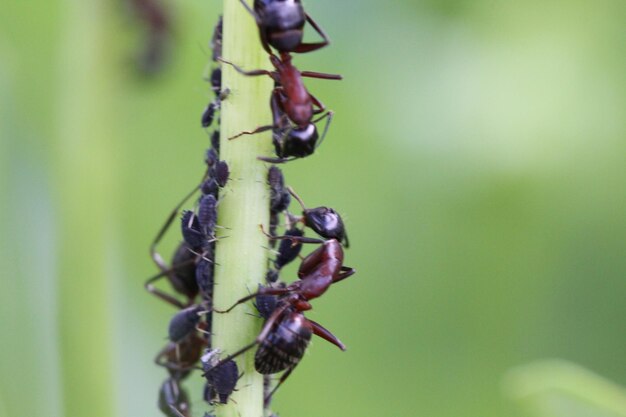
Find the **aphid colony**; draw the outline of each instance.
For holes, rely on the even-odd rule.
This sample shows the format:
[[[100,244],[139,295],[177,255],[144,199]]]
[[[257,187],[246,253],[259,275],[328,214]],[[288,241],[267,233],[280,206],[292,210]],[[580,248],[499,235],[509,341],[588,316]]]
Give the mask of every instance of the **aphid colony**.
[[[333,114],[303,86],[302,77],[308,77],[339,80],[341,76],[298,70],[292,63],[292,53],[312,52],[329,44],[328,37],[302,7],[300,1],[256,0],[252,9],[242,0],[242,4],[254,18],[259,29],[261,43],[276,71],[257,70],[246,71],[221,58],[223,24],[221,18],[214,31],[212,42],[214,67],[209,80],[215,97],[202,114],[201,125],[208,129],[215,120],[218,127],[211,135],[211,146],[205,154],[206,171],[201,181],[175,208],[159,231],[150,248],[151,255],[160,272],[146,281],[145,288],[157,297],[178,309],[168,325],[168,342],[155,357],[155,362],[167,369],[169,376],[161,386],[158,404],[164,415],[174,417],[191,417],[190,400],[181,383],[197,368],[205,380],[203,399],[214,407],[227,403],[241,375],[234,359],[256,347],[255,369],[265,377],[265,404],[267,415],[272,396],[300,362],[314,334],[344,350],[344,344],[322,325],[307,318],[303,313],[313,308],[310,301],[324,294],[330,286],[354,274],[354,269],[344,265],[344,247],[348,248],[348,238],[341,216],[330,207],[308,208],[294,190],[286,185],[281,170],[275,166],[269,166],[267,181],[270,191],[269,230],[262,230],[275,253],[267,273],[265,285],[260,285],[255,293],[244,295],[227,310],[219,311],[213,307],[213,282],[217,219],[220,191],[228,185],[229,171],[227,163],[219,159],[219,119],[216,115],[222,101],[228,99],[228,90],[221,85],[221,63],[229,64],[244,76],[269,75],[276,83],[269,100],[273,116],[272,124],[241,133],[235,137],[271,130],[276,157],[258,156],[260,160],[272,163],[282,163],[311,155],[319,144],[319,135],[315,123],[326,118],[322,139],[327,132]],[[253,300],[264,325],[256,338],[235,352],[223,352],[211,343],[212,314],[227,314],[238,305]],[[182,239],[174,253],[171,264],[167,264],[156,250],[166,232],[180,215]],[[280,281],[281,270],[299,257],[301,261],[295,282],[287,283]],[[320,43],[303,43],[303,31],[306,21],[323,38]],[[199,191],[199,195],[194,211],[180,209]],[[166,277],[174,293],[157,288],[155,282]],[[292,198],[296,199],[301,207],[301,215],[292,214],[289,209]],[[314,244],[318,247],[303,258],[300,254],[304,244]],[[315,232],[320,238],[304,237],[306,228]],[[283,372],[275,385],[269,375]],[[276,233],[283,225],[283,235]]]

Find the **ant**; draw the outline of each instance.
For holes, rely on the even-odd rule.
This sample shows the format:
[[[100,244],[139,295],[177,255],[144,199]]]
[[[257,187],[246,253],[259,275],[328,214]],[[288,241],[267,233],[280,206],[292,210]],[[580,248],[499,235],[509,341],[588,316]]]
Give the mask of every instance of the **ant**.
[[[258,345],[255,357],[255,369],[265,375],[285,371],[278,383],[265,399],[267,404],[278,388],[285,381],[302,358],[312,336],[314,334],[335,345],[342,350],[347,349],[332,333],[317,323],[305,317],[303,312],[313,308],[309,301],[324,294],[330,285],[343,280],[354,274],[355,270],[343,265],[343,248],[337,239],[324,240],[293,236],[268,237],[272,239],[282,239],[305,243],[321,243],[320,247],[311,253],[303,260],[298,272],[299,280],[284,287],[261,287],[257,292],[239,300],[225,311],[212,310],[221,313],[227,313],[240,304],[260,296],[274,296],[278,297],[275,307],[267,318],[262,330],[253,342],[215,364],[215,368]],[[268,299],[263,300],[262,315],[267,316],[272,304]]]
[[[254,18],[258,25],[262,46],[271,55],[270,45],[280,52],[289,52],[302,53],[311,52],[327,46],[330,42],[327,36],[317,24],[304,10],[300,0],[254,0],[254,11],[244,0],[240,0],[243,5]],[[302,43],[303,35],[303,28],[306,20],[324,40],[322,42],[312,43]]]
[[[147,34],[147,38],[143,49],[137,56],[139,70],[146,75],[155,74],[161,70],[166,60],[168,53],[168,45],[172,30],[172,24],[168,12],[160,0],[128,0],[137,17],[145,27],[144,29]]]
[[[301,219],[294,216],[290,216],[290,220],[295,221],[301,221],[305,226],[310,228],[325,239],[335,239],[339,241],[347,248],[349,247],[349,242],[342,218],[334,209],[324,206],[308,209],[300,198],[291,187],[287,187],[288,192],[298,201],[303,210]]]
[[[158,404],[160,410],[168,417],[190,417],[190,410],[188,394],[180,385],[178,379],[170,377],[171,378],[166,379],[160,388]]]
[[[162,272],[146,280],[144,286],[149,292],[180,309],[190,306],[200,290],[205,298],[211,294],[213,268],[204,264],[203,260],[212,264],[213,260],[212,242],[216,225],[217,213],[216,209],[217,201],[216,197],[218,188],[226,185],[229,173],[228,165],[224,161],[220,161],[214,149],[209,149],[205,161],[207,165],[207,170],[202,179],[199,186],[195,186],[177,205],[170,214],[157,234],[150,247],[150,253],[153,260]],[[193,196],[199,188],[203,193],[199,201],[198,215],[190,211],[183,212],[182,221],[182,232],[184,240],[178,246],[172,261],[172,267],[168,266],[156,249],[158,245],[184,204]],[[167,278],[176,292],[186,297],[186,303],[181,301],[169,294],[156,288],[153,283],[163,277]],[[202,265],[202,270],[198,271],[200,265]]]
[[[169,371],[171,376],[179,380],[186,378],[191,372],[195,368],[195,364],[201,359],[202,351],[207,345],[208,341],[199,336],[196,332],[192,332],[178,342],[168,342],[157,355],[154,360],[157,365],[165,367]],[[200,323],[197,327],[203,330],[204,323]]]
[[[273,116],[273,124],[259,127],[254,130],[242,132],[230,138],[231,140],[243,135],[251,135],[273,129],[275,134],[273,139],[278,158],[271,158],[259,157],[260,160],[273,163],[281,163],[309,155],[314,151],[319,136],[315,124],[325,118],[328,119],[322,136],[322,140],[327,132],[333,113],[325,110],[326,108],[318,99],[308,92],[302,80],[303,77],[333,80],[341,80],[343,76],[340,75],[298,70],[291,62],[291,56],[287,53],[282,53],[280,59],[274,55],[270,55],[270,60],[276,71],[260,70],[246,71],[234,64],[221,58],[221,62],[231,65],[241,74],[249,76],[255,76],[268,75],[274,80],[276,85],[273,91],[270,103],[272,108]],[[314,121],[313,116],[322,113],[324,114]]]

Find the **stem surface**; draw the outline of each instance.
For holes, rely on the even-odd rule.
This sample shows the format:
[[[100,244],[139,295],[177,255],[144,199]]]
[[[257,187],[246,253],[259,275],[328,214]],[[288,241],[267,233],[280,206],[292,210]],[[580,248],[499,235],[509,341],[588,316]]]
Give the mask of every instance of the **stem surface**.
[[[230,88],[230,95],[222,102],[221,119],[221,158],[230,165],[230,180],[220,199],[218,223],[224,229],[218,229],[218,237],[226,237],[217,242],[215,275],[214,304],[217,309],[226,309],[239,299],[256,290],[258,284],[264,282],[267,266],[267,239],[260,230],[260,224],[267,229],[269,220],[269,189],[267,185],[267,166],[256,159],[258,155],[271,155],[271,132],[249,136],[230,141],[227,139],[245,130],[252,130],[258,126],[271,124],[269,100],[273,84],[269,77],[247,77],[237,73],[230,65],[222,64],[222,88]],[[246,69],[268,68],[269,61],[266,52],[261,48],[257,27],[254,20],[238,0],[224,0],[224,11],[223,52],[224,58]],[[259,333],[262,322],[255,314],[254,308],[251,303],[245,303],[227,314],[213,314],[213,347],[221,349],[226,354],[231,353],[252,342]],[[217,417],[261,417],[263,413],[263,377],[253,369],[255,348],[236,359],[243,376],[227,405],[216,407]]]

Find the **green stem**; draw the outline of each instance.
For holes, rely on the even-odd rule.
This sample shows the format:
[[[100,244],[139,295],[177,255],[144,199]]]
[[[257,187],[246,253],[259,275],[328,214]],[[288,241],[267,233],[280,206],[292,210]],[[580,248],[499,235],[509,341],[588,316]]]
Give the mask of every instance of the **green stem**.
[[[257,160],[257,156],[271,154],[271,138],[270,133],[247,136],[231,141],[226,139],[244,130],[249,130],[271,122],[269,100],[273,84],[269,77],[247,77],[237,73],[230,65],[223,65],[222,87],[230,89],[230,94],[223,104],[221,112],[221,158],[228,162],[231,172],[229,185],[221,194],[218,222],[225,229],[220,229],[219,236],[224,238],[218,242],[216,252],[214,302],[216,309],[225,309],[239,299],[256,290],[258,283],[264,282],[267,265],[267,239],[260,230],[260,225],[264,225],[267,231],[269,219],[269,190],[267,184],[267,168],[265,164]],[[253,19],[238,0],[224,0],[224,21],[223,50],[224,58],[246,69],[267,68],[269,63],[267,53],[261,47],[257,28]],[[253,341],[260,331],[261,322],[256,316],[247,313],[254,313],[252,305],[247,303],[226,314],[213,314],[213,346],[229,354]],[[232,401],[216,410],[218,417],[261,417],[263,413],[263,377],[254,370],[254,348],[236,360],[243,376],[238,383],[239,390],[232,395]]]
[[[109,42],[111,14],[107,1],[91,1],[67,0],[63,9],[66,16],[60,56],[60,80],[58,109],[59,139],[55,151],[55,175],[59,185],[57,213],[60,222],[59,233],[58,305],[64,410],[65,416],[111,416],[116,414],[111,336],[113,332],[111,290],[112,277],[107,257],[113,247],[115,184],[116,165],[112,146],[115,90],[113,79],[115,61]]]

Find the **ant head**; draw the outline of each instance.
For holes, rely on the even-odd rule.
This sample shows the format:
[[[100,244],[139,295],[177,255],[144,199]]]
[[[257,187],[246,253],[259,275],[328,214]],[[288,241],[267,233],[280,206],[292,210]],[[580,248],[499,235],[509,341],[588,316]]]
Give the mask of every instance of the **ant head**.
[[[315,151],[317,142],[319,137],[317,129],[313,123],[310,123],[303,128],[297,127],[289,130],[285,135],[280,143],[275,145],[278,155],[279,153],[278,144],[281,148],[280,151],[281,157],[305,157],[310,155]]]
[[[346,247],[348,246],[348,243],[344,225],[341,217],[334,209],[327,207],[318,207],[311,209],[304,209],[303,213],[305,225],[313,230],[321,236],[327,239],[335,239],[341,242],[345,241]]]

